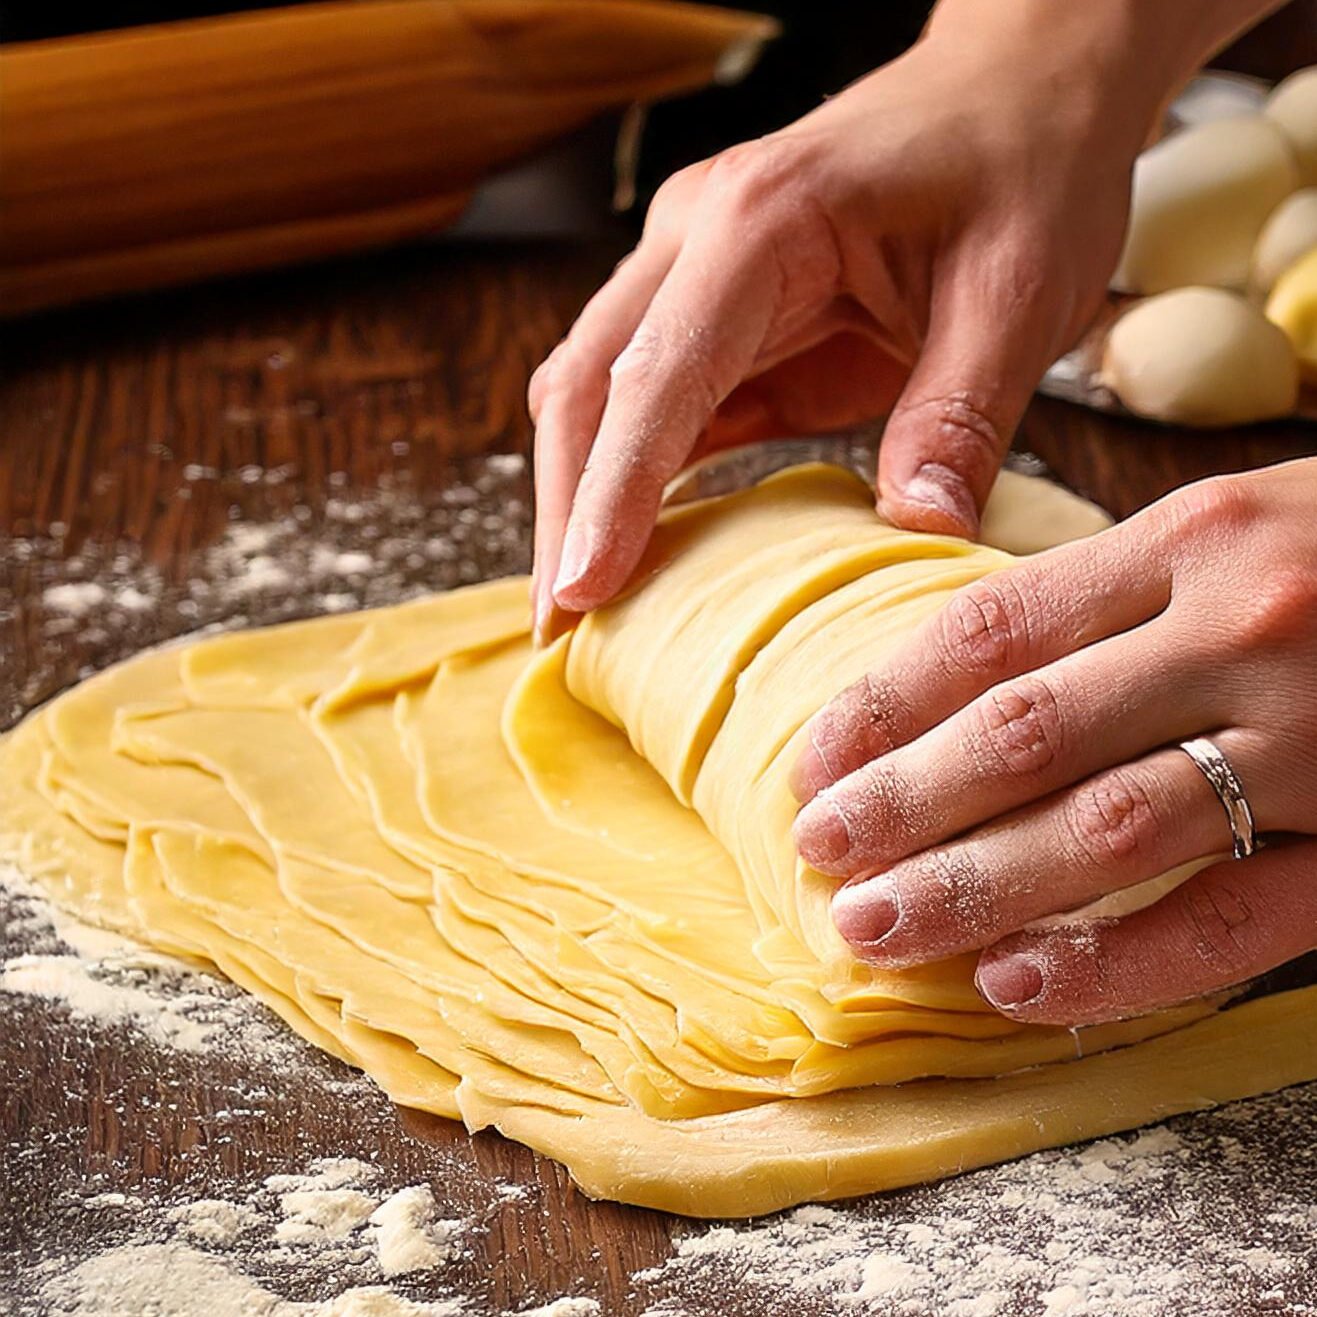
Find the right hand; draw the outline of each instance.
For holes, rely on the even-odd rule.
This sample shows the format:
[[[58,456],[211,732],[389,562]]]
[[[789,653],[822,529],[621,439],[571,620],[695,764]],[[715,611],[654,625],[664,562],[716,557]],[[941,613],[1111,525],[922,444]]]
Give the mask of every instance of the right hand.
[[[947,35],[932,34],[906,54],[779,133],[738,146],[675,175],[656,195],[640,242],[531,380],[530,404],[536,427],[535,609],[540,639],[554,630],[556,608],[581,612],[605,603],[627,582],[653,529],[665,483],[695,455],[726,444],[841,428],[889,411],[877,482],[884,513],[907,528],[974,537],[982,506],[1029,397],[1048,364],[1071,345],[1097,310],[1121,247],[1132,164],[1156,109],[1145,97],[1129,96],[1113,111],[1109,84],[1095,91],[1074,68],[1059,69],[1036,36],[1032,54],[1002,49],[963,18]]]

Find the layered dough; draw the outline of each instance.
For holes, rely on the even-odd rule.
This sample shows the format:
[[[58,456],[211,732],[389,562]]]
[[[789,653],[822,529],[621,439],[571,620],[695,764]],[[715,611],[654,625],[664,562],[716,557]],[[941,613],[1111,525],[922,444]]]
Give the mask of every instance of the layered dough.
[[[908,1183],[1317,1076],[1313,988],[1220,1010],[1210,1002],[1082,1032],[1016,1025],[986,1009],[973,990],[968,957],[895,974],[860,965],[831,927],[831,882],[801,865],[791,846],[788,774],[810,716],[967,583],[1014,561],[999,549],[895,531],[875,518],[865,486],[834,468],[806,467],[664,517],[632,592],[541,653],[530,650],[525,579],[497,582],[386,609],[222,636],[142,656],[89,680],[31,717],[0,743],[0,832],[6,850],[80,916],[210,964],[264,1000],[304,1037],[371,1074],[394,1101],[504,1132],[563,1162],[588,1193],[695,1215],[745,1215]],[[1092,529],[1092,510],[1039,483],[1006,476],[987,523],[1015,546]]]

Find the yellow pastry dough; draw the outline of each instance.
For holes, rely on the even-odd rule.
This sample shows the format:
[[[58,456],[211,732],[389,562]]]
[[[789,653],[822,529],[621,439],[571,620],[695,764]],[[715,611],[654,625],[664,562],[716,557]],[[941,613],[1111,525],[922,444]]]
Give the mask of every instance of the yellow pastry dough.
[[[1014,561],[1004,550],[896,531],[877,520],[863,485],[833,468],[806,466],[741,493],[667,514],[630,593],[540,654],[529,647],[525,580],[502,581],[398,607],[224,636],[142,656],[90,680],[31,717],[0,743],[0,831],[5,849],[80,915],[213,965],[267,1002],[301,1035],[369,1072],[395,1101],[502,1131],[563,1162],[589,1193],[697,1215],[743,1215],[920,1180],[1317,1076],[1312,988],[1223,1010],[1208,1002],[1083,1032],[1017,1025],[987,1010],[973,990],[968,957],[897,974],[858,964],[831,926],[832,885],[795,858],[787,777],[810,715],[902,641],[959,587]],[[1097,527],[1092,509],[1037,483],[1006,476],[985,522],[999,542],[1030,551]]]

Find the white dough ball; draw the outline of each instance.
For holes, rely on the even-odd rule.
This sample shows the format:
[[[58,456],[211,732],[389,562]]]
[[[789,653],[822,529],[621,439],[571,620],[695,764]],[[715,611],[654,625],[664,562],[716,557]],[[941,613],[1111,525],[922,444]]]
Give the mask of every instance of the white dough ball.
[[[1317,64],[1298,71],[1286,78],[1275,87],[1264,106],[1264,114],[1281,127],[1289,139],[1299,166],[1301,180],[1304,185],[1317,185]]]
[[[1215,288],[1187,287],[1147,299],[1126,313],[1111,330],[1105,348],[1101,377],[1131,412],[1158,420],[1199,427],[1221,427],[1288,415],[1296,405],[1299,381],[1297,359],[1288,337],[1242,296]]]
[[[1121,291],[1150,294],[1194,283],[1244,289],[1248,280],[1253,249],[1261,229],[1274,208],[1300,185],[1294,154],[1285,132],[1267,116],[1252,115],[1209,122],[1176,133],[1141,154],[1134,169],[1130,219],[1125,245],[1111,286]]]
[[[1265,298],[1281,274],[1310,250],[1317,248],[1317,187],[1308,187],[1292,193],[1274,210],[1261,231],[1253,253],[1250,289],[1255,295]]]

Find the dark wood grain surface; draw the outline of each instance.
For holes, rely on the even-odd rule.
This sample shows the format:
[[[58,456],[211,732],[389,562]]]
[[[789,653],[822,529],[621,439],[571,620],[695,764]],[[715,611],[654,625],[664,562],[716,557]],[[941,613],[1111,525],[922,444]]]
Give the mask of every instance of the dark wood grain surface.
[[[0,687],[4,723],[78,679],[79,674],[206,621],[232,621],[238,605],[221,600],[186,609],[188,581],[237,518],[294,516],[313,530],[333,520],[333,502],[391,488],[427,507],[483,453],[526,453],[531,433],[523,402],[527,377],[619,254],[603,245],[447,245],[7,325],[0,351]],[[584,1201],[558,1167],[494,1136],[469,1137],[449,1124],[398,1112],[347,1079],[347,1070],[302,1048],[295,1065],[267,1066],[259,1057],[161,1054],[131,1032],[81,1028],[56,1005],[15,997],[0,1017],[0,1259],[9,1258],[13,1286],[25,1260],[77,1255],[89,1245],[87,1217],[69,1208],[70,1194],[101,1190],[168,1195],[252,1182],[322,1152],[375,1156],[393,1185],[426,1179],[451,1211],[480,1215],[480,1236],[454,1274],[479,1312],[503,1312],[565,1294],[596,1294],[607,1312],[642,1313],[650,1301],[632,1277],[671,1253],[674,1222],[657,1214]],[[1100,417],[1059,402],[1036,401],[1019,439],[1068,482],[1123,516],[1188,479],[1317,452],[1314,428],[1282,424],[1209,436]],[[50,628],[42,591],[126,550],[161,583],[156,608],[123,624]],[[813,1310],[730,1293],[683,1300],[691,1314]],[[515,500],[520,539],[496,565],[510,571],[525,563],[525,490]],[[266,1279],[292,1297],[326,1297],[293,1272]],[[530,1186],[524,1201],[490,1197],[498,1181]],[[247,1095],[248,1119],[232,1121],[235,1093]],[[6,1302],[4,1261],[0,1261],[0,1311]],[[423,563],[404,584],[425,584]],[[14,1312],[30,1300],[8,1291]]]

